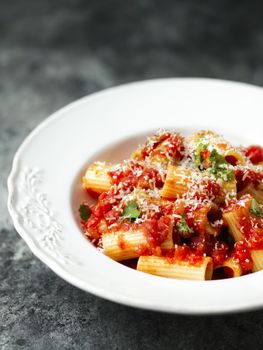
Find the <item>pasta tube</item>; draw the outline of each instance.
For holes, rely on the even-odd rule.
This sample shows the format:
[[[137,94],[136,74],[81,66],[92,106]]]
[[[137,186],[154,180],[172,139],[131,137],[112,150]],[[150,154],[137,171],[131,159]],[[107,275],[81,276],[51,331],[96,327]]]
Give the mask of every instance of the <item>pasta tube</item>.
[[[179,195],[181,195],[187,192],[188,191],[189,179],[191,175],[191,170],[189,169],[185,169],[177,166],[169,165],[168,170],[167,176],[162,190],[161,192],[161,196],[165,198],[175,198]]]
[[[258,203],[263,204],[263,191],[259,189],[255,188],[256,187],[251,184],[247,186],[244,189],[238,193],[239,197],[246,194],[250,194]]]
[[[212,258],[208,257],[203,258],[202,262],[197,265],[192,265],[188,262],[182,261],[178,261],[174,263],[170,263],[165,257],[147,256],[140,256],[137,266],[137,270],[147,273],[164,277],[179,279],[200,280],[210,280],[212,277],[213,267]]]
[[[84,188],[92,190],[95,192],[100,193],[104,192],[109,190],[112,184],[111,179],[111,178],[108,174],[108,170],[109,172],[111,166],[112,165],[104,163],[96,162],[90,166],[89,167],[86,172],[82,180]]]
[[[225,158],[228,161],[230,158],[231,157],[235,159],[237,164],[244,165],[245,163],[245,158],[237,149],[233,148],[227,148],[226,150],[222,152],[222,154]]]
[[[223,266],[226,272],[226,274],[230,276],[231,277],[237,277],[241,276],[242,272],[240,264],[233,258],[231,257],[227,259],[226,260],[222,266]]]
[[[191,135],[188,139],[189,143],[192,148],[196,149],[201,141],[205,144],[208,144],[211,148],[215,148],[226,160],[226,161],[230,160],[230,157],[235,159],[235,163],[237,164],[244,165],[245,163],[245,158],[239,150],[228,143],[219,135],[211,131],[205,131],[203,130],[198,132]]]
[[[239,218],[243,215],[247,215],[247,209],[245,208],[241,208],[241,209],[224,213],[223,216],[224,220],[225,220],[229,227],[230,232],[235,240],[236,241],[238,241],[242,239],[243,238],[243,234],[241,232],[238,227]]]
[[[230,181],[223,181],[220,187],[221,187],[222,190],[224,194],[224,198],[228,193],[233,197],[235,197],[237,192],[237,187],[236,180],[234,179]]]
[[[252,271],[254,272],[258,271],[263,270],[263,250],[252,250],[251,252],[251,256],[253,263],[253,267]]]
[[[150,247],[145,236],[143,230],[137,230],[135,231],[119,231],[111,233],[106,233],[102,235],[102,243],[104,254],[117,261],[127,260],[139,257],[140,253],[140,249],[146,249]]]

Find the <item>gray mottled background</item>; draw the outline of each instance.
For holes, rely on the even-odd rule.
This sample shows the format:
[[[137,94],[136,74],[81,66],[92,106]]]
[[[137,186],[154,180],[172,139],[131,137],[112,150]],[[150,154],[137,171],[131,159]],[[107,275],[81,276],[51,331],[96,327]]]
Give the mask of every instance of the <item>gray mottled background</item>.
[[[24,138],[37,124],[51,113],[66,104],[87,94],[121,83],[151,78],[178,76],[197,76],[229,79],[263,85],[263,3],[259,1],[212,0],[208,1],[184,0],[65,0],[0,0],[0,231],[0,349],[129,349],[201,349],[263,349],[263,311],[224,316],[194,317],[162,314],[133,309],[102,300],[79,290],[66,283],[35,258],[14,230],[6,208],[6,180],[15,150]]]

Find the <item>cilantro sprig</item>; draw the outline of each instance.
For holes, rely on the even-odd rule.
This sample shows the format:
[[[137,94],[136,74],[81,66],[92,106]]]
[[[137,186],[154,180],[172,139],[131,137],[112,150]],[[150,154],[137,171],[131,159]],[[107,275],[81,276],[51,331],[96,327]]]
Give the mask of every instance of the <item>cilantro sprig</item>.
[[[89,207],[85,204],[81,204],[79,208],[79,212],[81,219],[85,222],[89,219],[91,215],[91,211]]]
[[[123,215],[121,215],[125,218],[130,219],[131,222],[134,222],[141,214],[141,213],[138,206],[137,202],[133,200],[134,201],[130,201],[124,209],[123,211]]]
[[[257,201],[253,198],[252,197],[250,209],[250,213],[258,217],[263,218],[263,212],[260,206]]]
[[[219,154],[216,149],[213,149],[210,155],[211,168],[208,170],[217,178],[221,178],[226,181],[230,181],[234,179],[234,172],[233,170],[229,168],[229,164],[222,155]]]
[[[179,234],[184,238],[188,238],[194,233],[193,229],[190,228],[187,223],[186,220],[185,216],[182,216],[180,220],[180,221],[177,222],[176,227]]]
[[[202,159],[202,152],[206,150],[208,148],[208,144],[205,144],[203,140],[202,139],[196,149],[195,156],[195,166],[199,168],[201,165],[203,160]]]

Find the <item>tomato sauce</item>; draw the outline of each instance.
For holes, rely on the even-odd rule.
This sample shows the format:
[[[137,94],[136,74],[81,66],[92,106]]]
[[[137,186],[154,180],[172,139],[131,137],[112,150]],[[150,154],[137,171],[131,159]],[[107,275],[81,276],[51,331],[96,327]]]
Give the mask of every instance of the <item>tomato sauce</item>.
[[[238,192],[242,190],[247,186],[250,184],[256,186],[263,180],[263,176],[262,172],[255,171],[251,169],[239,169],[235,171],[235,178],[237,182],[237,190]]]
[[[166,239],[168,235],[169,229],[170,224],[171,220],[169,216],[162,216],[159,220],[155,219],[155,218],[147,220],[143,223],[143,228],[146,235],[148,241],[152,247],[156,248],[156,247],[161,245]]]
[[[161,198],[160,192],[164,185],[166,172],[154,165],[154,162],[148,162],[149,158],[160,157],[173,164],[177,165],[184,157],[189,160],[189,155],[185,154],[184,140],[181,135],[167,132],[152,139],[131,159],[112,170],[108,172],[113,184],[109,190],[99,195],[94,192],[90,193],[95,197],[98,197],[97,204],[91,207],[91,215],[86,222],[81,221],[84,231],[89,231],[89,237],[99,243],[103,233],[107,232],[143,230],[148,245],[140,244],[136,247],[138,255],[152,255],[166,257],[169,262],[186,261],[193,265],[199,265],[207,255],[213,259],[213,266],[217,268],[222,266],[229,256],[239,263],[243,274],[251,272],[253,265],[251,254],[251,249],[263,249],[263,218],[257,217],[250,212],[252,196],[248,194],[244,196],[240,194],[223,201],[225,194],[218,179],[207,175],[204,179],[201,174],[189,189],[186,200],[183,193],[172,199]],[[238,193],[249,185],[258,186],[263,180],[263,172],[248,166],[238,166],[236,157],[226,156],[226,160],[234,170]],[[230,211],[237,211],[239,219],[237,227],[242,236],[241,240],[234,243],[231,239],[231,233],[223,214]],[[245,154],[254,165],[263,162],[263,148],[259,146],[252,146],[246,149]],[[133,194],[141,193],[141,199],[133,209],[136,215],[132,217],[123,215],[131,198],[138,198]],[[201,152],[201,158],[207,161],[206,168],[210,166],[210,151],[206,149]],[[127,246],[127,242],[120,236],[118,242],[119,247],[124,250]],[[167,248],[162,245],[170,237],[172,241],[172,247]],[[136,260],[124,263],[132,267],[136,266]]]
[[[257,164],[261,162],[263,162],[263,147],[255,145],[254,145],[247,148],[245,154],[250,160],[253,164]]]
[[[169,158],[172,158],[176,160],[180,160],[183,158],[184,152],[184,144],[182,136],[180,134],[172,133],[167,132],[159,137],[156,141],[146,145],[141,151],[141,155],[142,159],[146,159],[148,157],[153,157],[159,155],[164,155]],[[159,147],[161,143],[162,147],[159,148]]]

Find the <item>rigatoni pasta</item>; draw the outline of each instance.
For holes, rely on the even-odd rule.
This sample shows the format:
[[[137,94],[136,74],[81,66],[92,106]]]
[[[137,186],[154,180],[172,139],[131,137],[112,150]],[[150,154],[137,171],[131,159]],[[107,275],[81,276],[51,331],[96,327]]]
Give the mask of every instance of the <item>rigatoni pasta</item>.
[[[213,267],[212,257],[205,257],[197,264],[192,264],[187,261],[170,261],[164,257],[150,256],[140,256],[137,266],[137,270],[147,273],[165,277],[179,279],[202,280],[208,280],[212,279]]]
[[[228,212],[223,213],[223,217],[228,227],[229,231],[233,237],[235,241],[239,241],[243,239],[244,237],[239,227],[241,227],[240,226],[239,222],[241,217],[243,217],[243,215],[247,215],[247,209],[242,207],[237,210],[233,210]]]
[[[140,250],[148,248],[148,243],[143,231],[144,230],[131,230],[129,231],[119,231],[108,233],[102,234],[102,244],[104,249],[104,253],[108,256],[117,261],[132,259],[136,258],[140,256]]]
[[[187,192],[190,185],[191,174],[191,170],[190,169],[182,168],[172,165],[168,165],[167,175],[161,192],[161,196],[165,198],[176,198],[181,195]]]
[[[250,194],[258,203],[263,204],[263,190],[258,187],[260,186],[255,187],[253,184],[249,184],[243,189],[239,192],[239,197],[240,197],[246,194]]]
[[[104,163],[100,162],[95,162],[88,168],[83,178],[83,183],[84,187],[95,192],[100,193],[104,192],[109,190],[112,184],[112,182],[111,178],[108,173],[110,169],[111,168],[109,164]]]
[[[139,271],[163,277],[179,279],[206,280],[217,278],[219,270],[223,277],[236,277],[263,269],[263,166],[263,149],[259,146],[245,147],[235,147],[220,136],[210,131],[201,131],[185,138],[177,132],[160,130],[155,134],[147,139],[146,143],[133,152],[131,157],[119,164],[96,162],[90,165],[82,178],[83,188],[97,195],[97,204],[91,205],[84,200],[81,204],[79,210],[83,229],[89,239],[108,257],[134,267]]]
[[[221,266],[217,266],[216,270],[218,270],[222,269],[225,275],[229,276],[230,277],[238,277],[242,275],[242,269],[240,264],[238,260],[232,257],[230,257],[226,259]]]
[[[263,249],[256,249],[251,251],[251,255],[253,263],[253,272],[254,272],[258,271],[263,270]]]

